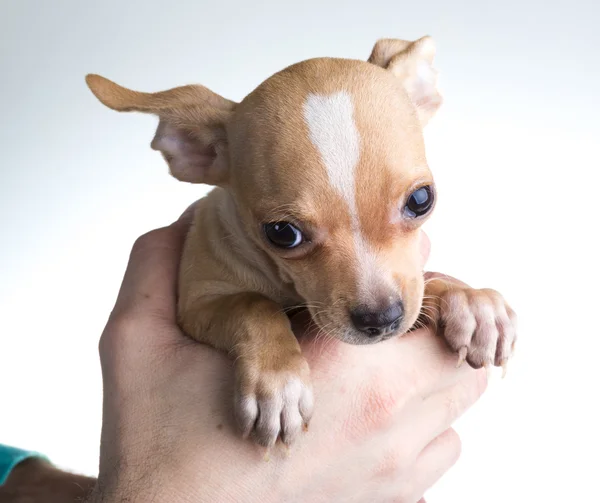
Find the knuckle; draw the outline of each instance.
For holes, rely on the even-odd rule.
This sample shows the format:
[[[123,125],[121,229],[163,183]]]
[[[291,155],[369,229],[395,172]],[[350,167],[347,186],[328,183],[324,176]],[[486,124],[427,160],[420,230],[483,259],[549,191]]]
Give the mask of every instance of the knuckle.
[[[352,437],[365,435],[373,432],[388,429],[392,423],[394,415],[398,405],[398,400],[395,392],[392,386],[380,376],[378,376],[369,380],[356,395],[356,401],[353,409],[354,413],[347,418],[347,427]]]
[[[407,455],[399,449],[395,448],[382,451],[381,457],[375,468],[374,477],[388,479],[397,479],[402,474],[407,472],[410,468],[411,463]]]
[[[133,316],[128,312],[121,312],[114,314],[110,319],[107,328],[113,333],[118,334],[122,334],[123,336],[127,336],[137,331],[139,321]]]
[[[443,433],[442,433],[438,439],[441,444],[441,447],[445,448],[450,454],[449,458],[455,461],[459,458],[462,448],[462,444],[459,434],[452,428],[450,428]]]
[[[138,329],[137,321],[129,314],[120,312],[121,313],[113,313],[110,318],[101,336],[99,344],[99,350],[101,355],[107,352],[111,352],[115,350],[116,346],[120,345],[124,339],[129,339]]]
[[[145,332],[152,330],[156,331],[159,327],[156,323],[152,324],[147,318],[141,317],[130,311],[115,312],[111,316],[100,339],[98,348],[101,359],[106,358],[111,358],[118,354],[125,361],[131,361],[146,354],[142,349],[146,347],[143,336]]]
[[[395,394],[391,391],[389,386],[385,385],[365,390],[365,394],[363,400],[363,407],[364,415],[371,418],[372,422],[382,428],[388,425],[392,417],[397,405]]]
[[[448,448],[451,452],[451,461],[453,465],[459,458],[462,452],[462,442],[459,435],[454,429],[450,429],[447,433]]]
[[[149,248],[156,244],[156,242],[160,240],[160,232],[162,230],[153,230],[146,233],[137,238],[134,243],[132,247],[132,255],[140,252]]]
[[[113,337],[119,341],[128,341],[137,338],[140,333],[144,331],[143,325],[145,324],[144,319],[132,312],[127,311],[118,314],[111,320],[110,320],[108,325],[109,329],[113,335]]]
[[[136,239],[132,247],[131,257],[140,253],[144,253],[148,250],[163,246],[168,246],[168,244],[173,242],[176,238],[176,231],[170,227],[165,227],[163,228],[155,229],[145,233]]]
[[[460,438],[456,431],[452,428],[450,428],[434,439],[434,448],[437,452],[438,468],[443,474],[445,472],[457,462],[460,457],[462,449],[462,443]]]

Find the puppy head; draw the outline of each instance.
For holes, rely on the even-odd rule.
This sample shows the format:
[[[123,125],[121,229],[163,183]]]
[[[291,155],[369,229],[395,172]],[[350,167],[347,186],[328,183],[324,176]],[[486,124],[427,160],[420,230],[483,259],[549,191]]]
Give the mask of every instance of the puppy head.
[[[434,47],[428,36],[413,42],[382,40],[376,44],[368,62],[325,58],[315,59],[292,65],[268,79],[237,105],[200,86],[187,86],[149,95],[128,90],[97,76],[88,76],[88,85],[105,105],[121,111],[136,110],[157,114],[161,119],[152,146],[162,152],[174,176],[183,181],[221,185],[231,192],[250,238],[272,258],[283,280],[293,283],[320,328],[348,342],[359,344],[376,342],[410,329],[419,315],[423,293],[422,266],[419,251],[420,227],[434,206],[435,189],[425,156],[422,129],[441,103],[432,66]]]

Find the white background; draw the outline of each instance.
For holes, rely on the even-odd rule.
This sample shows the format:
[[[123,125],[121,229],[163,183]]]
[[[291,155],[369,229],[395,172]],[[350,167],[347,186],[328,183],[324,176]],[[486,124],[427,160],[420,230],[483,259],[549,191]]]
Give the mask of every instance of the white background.
[[[413,38],[431,33],[436,42],[446,104],[427,129],[429,161],[439,186],[439,205],[427,228],[434,246],[429,268],[452,274],[475,285],[501,289],[520,315],[520,342],[516,358],[504,382],[496,374],[486,395],[457,425],[464,444],[460,462],[429,494],[428,502],[591,501],[599,496],[594,483],[599,467],[598,362],[600,350],[598,248],[600,61],[599,9],[593,0],[549,1],[313,1],[214,2],[0,0],[0,232],[0,442],[42,450],[61,466],[93,475],[96,471],[101,407],[101,383],[96,344],[116,294],[132,242],[141,233],[171,221],[207,188],[181,184],[170,178],[160,155],[149,148],[156,121],[143,115],[120,115],[101,106],[83,84],[86,72],[99,73],[130,87],[152,91],[197,81],[236,101],[272,73],[296,61],[317,56],[367,58],[377,37]]]

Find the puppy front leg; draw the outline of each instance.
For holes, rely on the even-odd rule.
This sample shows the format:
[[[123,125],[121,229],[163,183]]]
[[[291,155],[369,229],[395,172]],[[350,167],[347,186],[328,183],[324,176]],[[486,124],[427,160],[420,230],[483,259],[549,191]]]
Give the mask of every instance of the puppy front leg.
[[[250,293],[242,293],[233,295],[214,297],[191,303],[188,308],[180,309],[180,323],[186,333],[196,339],[228,352],[234,358],[236,379],[234,408],[238,424],[244,437],[251,434],[259,444],[268,447],[274,445],[279,436],[286,445],[290,445],[308,424],[313,408],[313,398],[308,365],[302,354],[297,340],[291,329],[289,319],[278,304],[258,294]]]
[[[456,279],[437,273],[425,273],[425,292],[420,319],[421,323],[432,325],[445,339],[450,348],[458,353],[458,367],[466,360],[474,368],[486,367],[492,364],[503,368],[503,376],[506,372],[507,364],[514,351],[516,339],[516,316],[501,294],[492,289],[475,289]]]

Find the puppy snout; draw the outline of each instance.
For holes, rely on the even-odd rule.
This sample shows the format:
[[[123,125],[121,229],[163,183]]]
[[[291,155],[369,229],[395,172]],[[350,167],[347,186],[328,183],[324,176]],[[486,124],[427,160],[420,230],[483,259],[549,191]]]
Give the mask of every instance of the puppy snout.
[[[402,301],[398,300],[382,310],[373,311],[363,306],[357,308],[351,311],[350,316],[352,323],[357,330],[366,334],[371,337],[375,337],[392,333],[398,329],[402,321],[404,314],[404,307]]]

